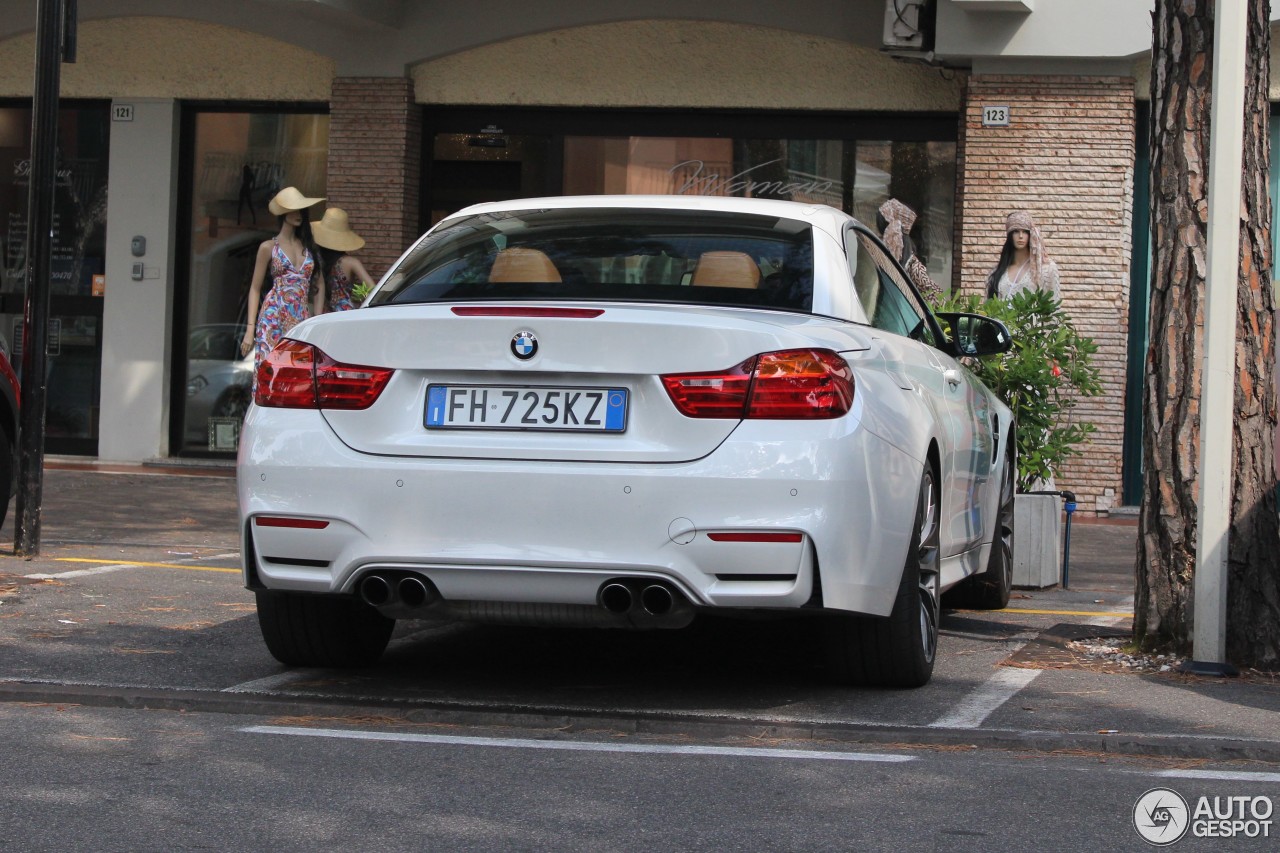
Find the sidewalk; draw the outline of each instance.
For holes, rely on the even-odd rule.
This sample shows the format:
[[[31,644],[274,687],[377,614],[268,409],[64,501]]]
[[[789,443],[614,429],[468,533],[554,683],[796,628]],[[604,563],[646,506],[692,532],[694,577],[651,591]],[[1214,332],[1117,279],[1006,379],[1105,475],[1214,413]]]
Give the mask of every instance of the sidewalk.
[[[1231,680],[1180,675],[1170,662],[1133,666],[1103,644],[1108,636],[1116,646],[1130,633],[1137,525],[1132,522],[1076,519],[1072,527],[1068,589],[1016,590],[1007,610],[998,612],[948,611],[944,616],[939,665],[932,684],[917,691],[849,691],[802,678],[793,684],[793,659],[762,663],[761,684],[724,687],[709,696],[698,692],[698,672],[657,696],[645,670],[609,674],[608,690],[583,699],[581,691],[558,693],[531,677],[529,685],[511,683],[498,674],[482,685],[472,664],[457,663],[458,673],[439,666],[424,689],[421,674],[398,659],[348,680],[360,690],[342,695],[343,675],[334,673],[332,701],[351,705],[385,700],[424,713],[482,712],[601,719],[650,719],[650,725],[736,725],[866,742],[944,743],[1280,762],[1280,679],[1253,672]],[[213,655],[209,637],[189,635],[191,652],[148,658],[149,669],[125,670],[141,656],[90,659],[92,643],[82,639],[84,674],[116,673],[119,683],[153,685],[181,673],[180,685],[208,685],[213,692],[181,694],[189,709],[224,709],[229,683],[272,674],[280,686],[270,700],[317,701],[300,679],[296,691],[262,649],[252,617],[252,596],[239,586],[234,469],[224,466],[111,466],[52,459],[45,470],[40,555],[27,561],[13,556],[13,505],[0,532],[0,641],[28,665],[20,678],[0,665],[0,700],[110,702],[110,690],[75,687],[90,681],[67,662],[37,645],[44,629],[23,623],[38,611],[16,606],[45,577],[58,575],[62,605],[102,608],[85,566],[156,567],[142,580],[198,612],[191,625],[230,646]],[[216,592],[200,592],[191,572],[164,574],[178,562],[216,566]],[[177,703],[177,694],[131,688],[131,702]],[[106,624],[143,633],[149,616],[131,611]],[[652,657],[641,639],[619,641],[618,653]],[[752,677],[732,670],[723,684]]]

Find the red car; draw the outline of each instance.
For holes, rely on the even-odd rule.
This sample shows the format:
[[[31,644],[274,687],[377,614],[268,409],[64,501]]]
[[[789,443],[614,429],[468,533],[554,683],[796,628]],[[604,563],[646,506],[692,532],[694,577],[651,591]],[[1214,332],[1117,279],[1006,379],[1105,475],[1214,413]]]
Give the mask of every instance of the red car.
[[[20,400],[19,381],[9,361],[7,349],[0,347],[0,525],[6,517],[12,493],[16,469],[16,458]]]

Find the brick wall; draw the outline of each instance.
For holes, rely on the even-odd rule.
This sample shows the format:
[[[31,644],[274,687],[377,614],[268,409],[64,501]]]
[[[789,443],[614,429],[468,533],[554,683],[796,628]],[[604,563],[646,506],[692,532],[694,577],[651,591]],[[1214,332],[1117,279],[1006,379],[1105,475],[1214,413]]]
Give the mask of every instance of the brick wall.
[[[367,241],[358,256],[374,278],[380,277],[418,235],[419,193],[422,147],[421,111],[414,101],[413,82],[410,78],[373,78],[335,78],[332,85],[328,167],[327,204],[345,209],[349,215],[352,228]]]
[[[1064,305],[1079,331],[1099,344],[1095,360],[1101,371],[1104,395],[1080,401],[1074,416],[1094,423],[1098,429],[1083,455],[1072,460],[1056,484],[1077,493],[1082,512],[1106,510],[1121,494],[1133,184],[1135,115],[1134,80],[1116,77],[1036,77],[993,75],[969,78],[960,138],[960,183],[963,188],[957,254],[958,282],[965,292],[980,292],[1005,240],[1004,219],[1010,210],[1024,208],[1032,212],[1044,235],[1047,252],[1060,268]],[[1010,127],[982,127],[983,106],[1009,106]]]

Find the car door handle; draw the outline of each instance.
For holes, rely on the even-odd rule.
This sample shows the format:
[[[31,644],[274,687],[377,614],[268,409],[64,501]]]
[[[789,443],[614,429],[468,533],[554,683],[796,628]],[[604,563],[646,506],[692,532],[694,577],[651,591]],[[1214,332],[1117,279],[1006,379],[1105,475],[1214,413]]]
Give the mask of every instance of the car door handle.
[[[962,378],[959,371],[954,369],[948,369],[943,372],[943,377],[952,388],[958,387],[962,383]]]

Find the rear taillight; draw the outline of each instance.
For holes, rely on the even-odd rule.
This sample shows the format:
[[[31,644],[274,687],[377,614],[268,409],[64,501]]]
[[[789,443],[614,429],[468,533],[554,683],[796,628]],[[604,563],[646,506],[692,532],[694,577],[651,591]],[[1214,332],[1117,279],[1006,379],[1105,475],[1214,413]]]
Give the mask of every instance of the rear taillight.
[[[847,363],[832,351],[801,349],[762,354],[758,359],[747,414],[748,418],[835,418],[847,413],[852,403],[854,388],[852,372]]]
[[[392,369],[338,363],[314,346],[286,339],[271,350],[258,366],[256,377],[255,404],[265,407],[341,409],[355,410],[367,408],[378,398],[393,373]]]
[[[848,412],[853,400],[854,386],[852,372],[847,363],[833,351],[816,349],[797,349],[760,354],[724,371],[663,376],[662,381],[678,410],[689,418],[834,419]]]
[[[662,381],[676,406],[685,416],[701,418],[743,418],[756,356],[724,371],[663,376]]]

